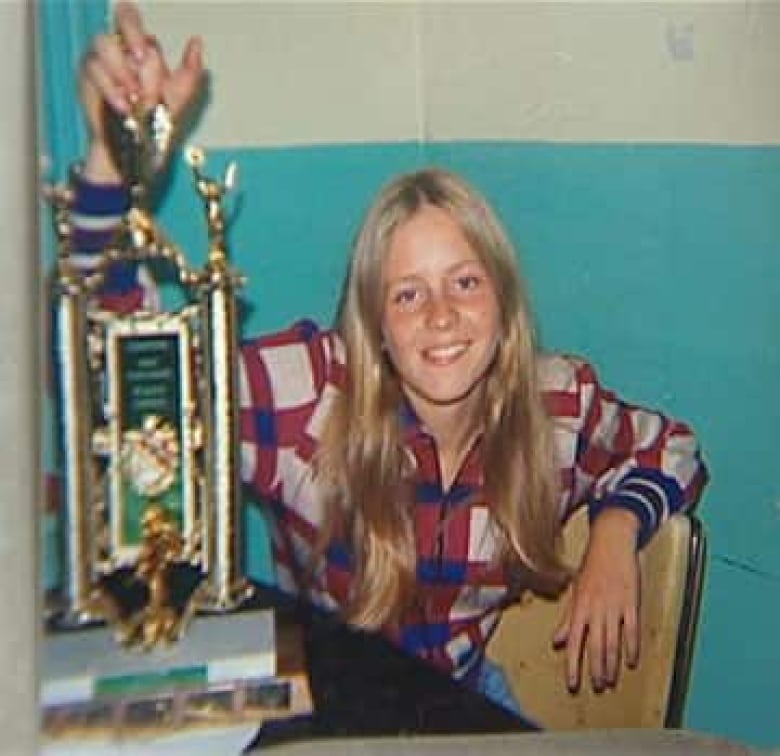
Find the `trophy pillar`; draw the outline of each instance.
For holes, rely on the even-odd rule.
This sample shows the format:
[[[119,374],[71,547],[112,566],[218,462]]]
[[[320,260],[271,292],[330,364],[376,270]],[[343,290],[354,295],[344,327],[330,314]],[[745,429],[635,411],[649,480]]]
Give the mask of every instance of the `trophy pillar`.
[[[61,283],[57,301],[58,336],[57,347],[60,355],[59,396],[64,472],[65,536],[65,579],[61,588],[66,611],[60,620],[64,623],[76,625],[96,619],[89,610],[89,601],[93,586],[92,566],[94,558],[94,543],[93,524],[90,520],[91,505],[94,500],[91,443],[91,418],[87,416],[91,405],[89,390],[91,382],[86,362],[83,358],[83,348],[86,343],[86,322],[83,296],[77,287]]]
[[[246,596],[245,582],[241,576],[243,537],[239,467],[237,423],[238,419],[236,363],[237,352],[236,337],[236,313],[233,276],[225,265],[209,263],[209,289],[205,295],[205,346],[211,373],[209,377],[212,403],[210,408],[212,436],[210,441],[206,499],[209,503],[212,511],[205,558],[210,585],[202,604],[203,608],[218,610],[230,609]]]
[[[230,610],[243,601],[251,591],[246,580],[242,577],[243,549],[243,514],[241,506],[240,467],[238,428],[239,417],[237,375],[238,354],[236,292],[243,281],[229,266],[225,234],[226,227],[222,202],[225,192],[231,188],[234,178],[234,166],[229,166],[224,184],[206,177],[202,171],[204,156],[200,150],[190,149],[187,156],[196,181],[196,187],[203,201],[210,242],[203,286],[204,328],[204,349],[209,370],[210,416],[209,428],[206,500],[209,504],[208,533],[204,535],[208,581],[209,585],[198,603],[203,609],[219,611]]]

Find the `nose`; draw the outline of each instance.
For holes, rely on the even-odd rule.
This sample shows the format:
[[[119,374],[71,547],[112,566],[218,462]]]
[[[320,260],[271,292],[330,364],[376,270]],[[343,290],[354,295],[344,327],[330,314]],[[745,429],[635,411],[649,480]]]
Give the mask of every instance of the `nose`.
[[[445,291],[431,296],[428,303],[427,314],[427,323],[431,328],[440,329],[445,329],[450,327],[455,324],[458,316],[457,310]]]

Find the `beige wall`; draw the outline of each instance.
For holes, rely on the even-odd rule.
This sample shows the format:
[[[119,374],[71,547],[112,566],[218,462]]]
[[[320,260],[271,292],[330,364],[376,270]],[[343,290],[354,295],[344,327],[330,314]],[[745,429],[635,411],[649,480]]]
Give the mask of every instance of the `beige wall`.
[[[187,32],[205,37],[215,99],[196,138],[207,145],[233,146],[436,139],[518,139],[522,140],[780,143],[780,44],[780,3],[768,2],[619,2],[261,2],[187,2],[183,0],[147,0],[143,4],[150,25],[172,50],[180,50]]]
[[[37,425],[34,410],[34,355],[36,341],[32,315],[33,261],[37,258],[33,220],[35,168],[33,103],[30,7],[22,0],[0,3],[0,47],[3,51],[3,64],[0,68],[0,86],[6,105],[0,128],[0,225],[3,231],[0,247],[0,266],[4,274],[3,294],[0,298],[0,483],[0,507],[3,515],[0,530],[0,703],[0,754],[33,753],[35,738],[35,677],[34,654],[36,627],[34,607],[34,516],[35,509],[34,430]]]

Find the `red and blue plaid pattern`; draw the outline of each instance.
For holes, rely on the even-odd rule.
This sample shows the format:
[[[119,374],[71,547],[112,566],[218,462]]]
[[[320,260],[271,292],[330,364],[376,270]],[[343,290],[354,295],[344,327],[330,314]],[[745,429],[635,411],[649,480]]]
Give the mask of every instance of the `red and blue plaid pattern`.
[[[345,375],[343,348],[337,334],[303,320],[284,332],[245,343],[242,351],[241,390],[242,475],[271,506],[276,525],[273,536],[278,580],[285,589],[297,592],[322,520],[322,507],[313,477],[313,458],[322,424],[334,395],[343,388]],[[470,451],[450,489],[442,489],[435,442],[406,405],[403,409],[406,447],[414,461],[414,517],[417,552],[418,599],[397,628],[387,630],[405,649],[459,675],[465,674],[480,657],[507,597],[506,575],[496,560],[496,532],[483,491],[483,463],[479,441]],[[588,363],[568,356],[552,355],[540,359],[540,378],[555,429],[556,446],[564,487],[561,504],[562,519],[579,504],[587,503],[594,516],[605,507],[629,507],[641,521],[640,543],[644,543],[669,515],[694,503],[707,477],[694,438],[684,425],[622,401],[602,387]],[[328,552],[310,590],[312,601],[335,610],[346,602],[351,584],[352,557],[347,543],[335,543]]]

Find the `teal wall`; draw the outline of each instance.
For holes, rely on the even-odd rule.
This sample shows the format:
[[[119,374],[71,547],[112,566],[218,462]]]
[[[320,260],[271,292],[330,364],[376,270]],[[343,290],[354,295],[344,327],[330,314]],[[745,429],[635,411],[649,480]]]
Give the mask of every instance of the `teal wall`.
[[[658,406],[691,422],[700,435],[713,476],[700,511],[709,535],[711,557],[686,725],[760,744],[776,744],[780,623],[780,567],[777,465],[780,404],[775,397],[780,380],[780,300],[777,283],[780,277],[780,148],[632,144],[607,145],[534,143],[456,142],[421,146],[415,143],[209,152],[208,168],[219,175],[230,159],[238,161],[240,181],[231,241],[234,263],[249,277],[244,293],[251,305],[244,332],[251,334],[277,328],[304,314],[328,323],[332,317],[352,236],[374,192],[393,174],[431,162],[453,168],[477,184],[495,205],[519,247],[546,348],[584,353],[596,363],[604,379],[629,399]],[[186,171],[179,168],[161,211],[161,220],[197,260],[202,258],[204,232]],[[263,575],[270,562],[255,522],[249,560],[254,573]]]

